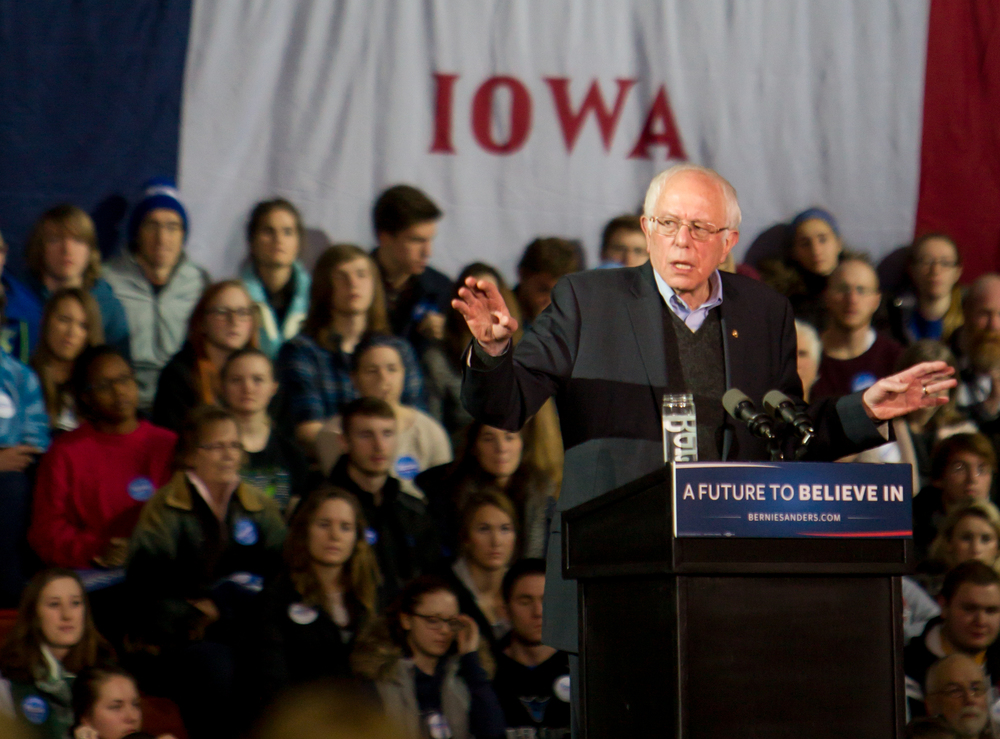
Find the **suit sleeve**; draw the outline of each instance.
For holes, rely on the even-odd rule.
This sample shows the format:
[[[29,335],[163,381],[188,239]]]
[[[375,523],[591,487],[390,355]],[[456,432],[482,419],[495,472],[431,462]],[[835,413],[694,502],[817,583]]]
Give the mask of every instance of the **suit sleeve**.
[[[488,357],[473,340],[463,362],[462,402],[467,411],[475,418],[485,424],[513,431],[519,430],[560,387],[570,377],[579,348],[580,316],[578,298],[571,279],[563,278],[552,291],[552,303],[535,321],[516,348],[497,358]]]

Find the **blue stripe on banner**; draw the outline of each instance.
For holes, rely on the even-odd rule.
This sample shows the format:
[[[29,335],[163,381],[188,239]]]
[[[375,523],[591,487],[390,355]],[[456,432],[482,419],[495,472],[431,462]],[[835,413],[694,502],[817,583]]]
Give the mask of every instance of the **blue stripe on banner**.
[[[15,272],[23,271],[23,247],[32,223],[48,206],[71,201],[94,215],[101,247],[106,256],[118,247],[119,234],[124,232],[127,201],[135,198],[142,183],[152,176],[167,175],[176,178],[183,77],[191,15],[191,0],[123,0],[97,3],[61,0],[0,0],[0,217],[0,228],[10,247],[9,264]]]

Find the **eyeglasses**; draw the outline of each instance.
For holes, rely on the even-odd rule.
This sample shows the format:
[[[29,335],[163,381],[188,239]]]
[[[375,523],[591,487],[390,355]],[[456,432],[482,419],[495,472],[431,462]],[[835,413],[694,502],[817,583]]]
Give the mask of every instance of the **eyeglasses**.
[[[913,262],[914,266],[923,270],[931,270],[936,266],[945,269],[950,269],[956,267],[959,263],[953,259],[943,259],[918,259]]]
[[[991,468],[984,464],[977,464],[973,466],[965,462],[955,462],[947,465],[947,472],[951,474],[960,475],[964,475],[970,472],[975,479],[991,473]]]
[[[697,241],[706,241],[721,232],[730,229],[726,227],[716,227],[711,224],[669,217],[659,218],[652,216],[646,216],[652,231],[666,237],[675,237],[679,232],[681,227],[686,225],[692,238]]]
[[[440,631],[447,627],[453,632],[458,632],[462,627],[462,621],[457,618],[448,619],[437,616],[413,613],[412,615],[423,620],[432,631]]]
[[[241,453],[244,451],[244,447],[242,443],[238,441],[226,443],[222,442],[218,442],[210,444],[198,445],[198,448],[213,453],[218,453],[225,450],[229,450]]]
[[[987,686],[981,682],[974,682],[965,687],[956,683],[952,683],[941,689],[931,694],[943,695],[952,700],[961,700],[967,695],[972,698],[979,698],[985,696],[988,690]]]
[[[93,392],[107,392],[112,390],[117,387],[125,387],[135,381],[134,375],[130,373],[113,378],[110,378],[90,384],[90,390]]]
[[[247,307],[235,308],[227,308],[217,307],[207,310],[207,316],[214,318],[220,318],[228,320],[233,319],[246,320],[250,318],[253,313],[252,309]]]
[[[831,291],[838,296],[845,297],[853,293],[860,297],[865,297],[874,295],[879,292],[878,288],[858,285],[837,284],[830,287]]]

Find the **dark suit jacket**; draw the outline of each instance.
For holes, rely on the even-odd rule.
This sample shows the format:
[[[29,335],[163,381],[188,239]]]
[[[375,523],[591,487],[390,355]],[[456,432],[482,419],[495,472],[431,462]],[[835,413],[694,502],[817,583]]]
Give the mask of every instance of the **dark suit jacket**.
[[[668,383],[664,343],[663,301],[656,287],[650,263],[640,267],[582,272],[564,277],[553,290],[551,306],[532,325],[514,351],[497,358],[488,357],[476,344],[463,378],[462,401],[473,416],[488,425],[518,430],[550,396],[556,396],[566,454],[562,487],[549,539],[545,601],[545,644],[571,652],[577,652],[577,602],[575,582],[561,579],[561,512],[663,467],[661,402]],[[742,389],[759,407],[764,393],[776,388],[795,398],[802,398],[801,384],[796,371],[796,338],[789,300],[757,281],[721,272],[723,291],[721,310],[726,386]],[[810,447],[809,459],[832,459],[886,442],[864,411],[858,394],[809,406],[818,435]],[[741,426],[727,420],[722,430],[722,458],[732,460],[768,459],[766,445]]]

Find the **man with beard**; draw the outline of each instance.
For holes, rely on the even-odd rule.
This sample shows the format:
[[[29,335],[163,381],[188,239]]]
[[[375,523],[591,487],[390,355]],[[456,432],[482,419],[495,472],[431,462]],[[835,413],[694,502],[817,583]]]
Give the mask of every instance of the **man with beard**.
[[[926,689],[926,704],[928,715],[937,716],[962,739],[976,739],[992,737],[987,700],[989,685],[982,668],[974,659],[964,654],[956,653],[945,657],[935,663],[927,672]]]
[[[996,424],[1000,413],[1000,275],[991,273],[980,276],[970,287],[963,306],[964,325],[956,334],[955,346],[956,356],[960,358],[960,380],[956,397],[959,409],[965,411],[987,433],[985,426]]]

